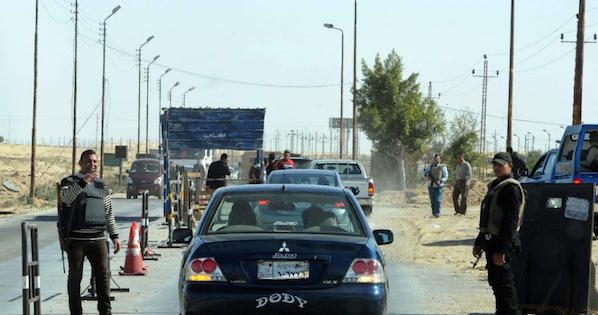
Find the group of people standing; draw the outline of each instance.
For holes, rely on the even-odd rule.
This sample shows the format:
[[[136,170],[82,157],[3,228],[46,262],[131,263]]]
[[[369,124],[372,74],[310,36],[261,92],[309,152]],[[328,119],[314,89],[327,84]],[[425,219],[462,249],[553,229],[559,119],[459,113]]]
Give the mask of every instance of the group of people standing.
[[[472,252],[473,256],[479,259],[485,251],[486,267],[488,274],[488,283],[492,287],[495,298],[496,314],[517,314],[517,295],[512,268],[521,250],[521,244],[518,231],[525,202],[524,192],[518,180],[526,169],[525,161],[511,148],[507,148],[507,152],[499,152],[492,158],[492,168],[496,178],[487,185],[488,189],[481,205],[479,224],[479,232],[476,238]],[[433,217],[438,218],[442,201],[442,189],[448,178],[447,166],[441,163],[440,154],[435,154],[432,163],[424,169],[424,176],[429,180],[428,187]],[[456,177],[452,195],[455,215],[465,215],[467,208],[467,197],[473,176],[471,166],[465,159],[464,155],[461,151],[457,156]]]
[[[428,181],[428,191],[430,198],[432,213],[433,218],[439,218],[443,194],[443,188],[448,180],[449,175],[448,170],[446,165],[441,163],[440,154],[436,153],[431,164],[424,169],[424,175]],[[456,179],[453,189],[452,197],[455,211],[455,215],[465,215],[467,208],[467,197],[473,174],[471,166],[465,159],[463,151],[457,154]]]

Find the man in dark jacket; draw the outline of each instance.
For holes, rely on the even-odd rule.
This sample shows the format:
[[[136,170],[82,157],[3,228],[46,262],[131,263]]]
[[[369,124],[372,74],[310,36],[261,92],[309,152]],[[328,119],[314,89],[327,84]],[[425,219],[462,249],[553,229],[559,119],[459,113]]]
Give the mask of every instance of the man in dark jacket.
[[[111,197],[107,192],[103,180],[96,175],[98,157],[93,150],[86,150],[81,155],[79,163],[81,170],[74,175],[64,178],[61,182],[59,195],[60,195],[61,206],[59,214],[60,225],[66,229],[65,234],[60,234],[66,238],[64,250],[67,252],[69,265],[68,282],[69,310],[72,315],[82,315],[82,309],[80,295],[80,283],[82,278],[84,258],[87,257],[92,267],[92,271],[96,281],[99,315],[111,315],[110,290],[110,278],[109,257],[105,234],[107,232],[114,245],[114,253],[119,252],[121,245],[118,236],[113,211]]]
[[[275,162],[274,164],[275,157],[275,153],[271,152],[268,157],[267,165],[266,163],[265,165],[266,171],[266,175],[269,175],[275,168]]]
[[[207,180],[206,185],[213,190],[215,190],[226,185],[225,181],[226,175],[230,175],[230,171],[228,167],[228,157],[226,153],[223,153],[221,156],[219,161],[214,162],[210,164],[208,171]]]
[[[500,152],[493,157],[493,170],[497,178],[488,185],[488,191],[482,203],[479,224],[480,232],[477,236],[473,250],[473,255],[478,258],[484,250],[487,262],[486,267],[488,271],[488,281],[493,290],[496,301],[496,314],[516,314],[518,302],[512,267],[521,248],[518,232],[520,218],[524,204],[524,193],[519,182],[511,177],[513,162],[510,155],[506,152]]]
[[[507,152],[511,157],[513,166],[512,169],[512,174],[515,179],[519,180],[519,179],[523,174],[524,170],[527,170],[527,166],[525,161],[517,152],[513,152],[513,151],[512,147],[507,147]]]

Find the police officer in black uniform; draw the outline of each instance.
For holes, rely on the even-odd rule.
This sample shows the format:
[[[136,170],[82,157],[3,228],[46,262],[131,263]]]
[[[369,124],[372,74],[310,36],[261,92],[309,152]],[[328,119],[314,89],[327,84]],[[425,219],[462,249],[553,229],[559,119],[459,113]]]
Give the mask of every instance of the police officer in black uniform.
[[[480,232],[475,242],[472,255],[479,258],[483,250],[487,259],[488,281],[494,292],[496,303],[496,314],[516,314],[518,303],[512,268],[521,246],[518,234],[518,228],[524,203],[524,193],[519,182],[511,177],[513,163],[510,155],[505,152],[500,152],[493,157],[493,170],[497,178],[488,184],[488,191],[483,201],[480,216]]]
[[[81,170],[74,175],[66,177],[61,181],[60,188],[59,232],[61,237],[61,247],[67,252],[69,265],[68,284],[69,308],[72,315],[82,315],[82,310],[80,294],[80,284],[82,277],[84,259],[87,257],[91,265],[93,274],[96,280],[98,299],[98,310],[100,315],[111,315],[110,290],[110,273],[108,248],[105,234],[107,232],[114,246],[114,253],[118,252],[121,246],[118,236],[113,211],[111,198],[104,186],[104,181],[96,175],[98,156],[93,150],[86,150],[81,155],[79,163]]]

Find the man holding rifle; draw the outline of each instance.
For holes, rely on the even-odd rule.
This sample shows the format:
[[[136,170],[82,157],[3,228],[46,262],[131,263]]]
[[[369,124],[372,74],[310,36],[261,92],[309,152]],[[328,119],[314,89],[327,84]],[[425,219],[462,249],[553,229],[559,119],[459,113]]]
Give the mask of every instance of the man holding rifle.
[[[439,218],[440,210],[442,202],[443,190],[442,190],[444,185],[448,179],[448,171],[446,165],[440,163],[441,161],[439,153],[434,154],[433,162],[429,166],[424,169],[424,177],[429,181],[428,188],[429,195],[431,203],[432,214],[434,218]]]

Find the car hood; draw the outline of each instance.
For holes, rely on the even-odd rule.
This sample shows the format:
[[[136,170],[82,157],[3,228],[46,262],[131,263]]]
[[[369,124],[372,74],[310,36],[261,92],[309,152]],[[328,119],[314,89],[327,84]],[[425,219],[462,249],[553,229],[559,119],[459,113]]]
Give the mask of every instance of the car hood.
[[[225,276],[230,282],[252,286],[269,286],[286,285],[291,286],[326,287],[340,283],[354,259],[365,245],[367,238],[342,235],[296,235],[286,234],[280,235],[264,234],[236,235],[218,235],[202,236],[203,243],[216,260]],[[308,262],[309,267],[309,278],[300,280],[264,280],[258,279],[258,264],[272,261]]]

